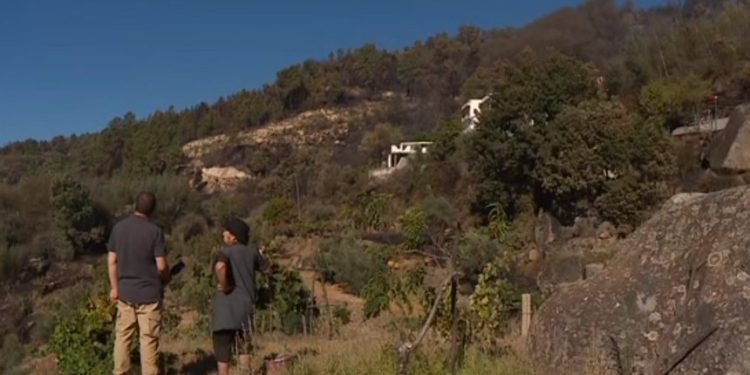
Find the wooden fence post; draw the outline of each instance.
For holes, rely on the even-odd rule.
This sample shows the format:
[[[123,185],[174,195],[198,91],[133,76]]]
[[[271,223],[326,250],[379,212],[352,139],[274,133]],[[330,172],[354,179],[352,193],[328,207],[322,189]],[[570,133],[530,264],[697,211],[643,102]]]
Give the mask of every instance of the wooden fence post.
[[[458,323],[457,304],[457,278],[455,275],[451,280],[450,300],[451,306],[451,316],[452,320],[451,333],[450,362],[450,368],[451,374],[455,374],[457,369],[459,353]]]
[[[521,334],[523,338],[527,337],[530,329],[532,313],[531,294],[522,294],[522,321]]]

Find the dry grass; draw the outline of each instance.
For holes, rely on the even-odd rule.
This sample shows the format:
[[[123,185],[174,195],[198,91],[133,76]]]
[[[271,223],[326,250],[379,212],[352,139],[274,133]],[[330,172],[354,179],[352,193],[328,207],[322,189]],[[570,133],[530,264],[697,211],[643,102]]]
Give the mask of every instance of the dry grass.
[[[259,360],[269,353],[294,353],[306,350],[318,353],[305,355],[283,374],[290,375],[365,375],[396,374],[396,359],[395,349],[400,340],[389,331],[390,318],[384,318],[361,324],[352,324],[344,328],[339,336],[329,341],[325,336],[295,337],[275,336],[260,337],[258,351],[254,358],[256,366],[260,364]],[[536,375],[526,357],[520,337],[507,338],[508,353],[502,356],[490,356],[470,347],[467,351],[457,374]],[[409,368],[409,374],[418,375],[436,375],[449,374],[447,362],[448,345],[433,337],[429,337],[413,356]]]

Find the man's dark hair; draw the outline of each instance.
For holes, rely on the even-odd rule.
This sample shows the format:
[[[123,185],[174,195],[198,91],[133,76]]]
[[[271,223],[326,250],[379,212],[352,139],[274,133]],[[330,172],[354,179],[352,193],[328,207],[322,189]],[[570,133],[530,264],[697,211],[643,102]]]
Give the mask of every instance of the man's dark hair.
[[[136,199],[135,210],[140,213],[147,216],[151,215],[155,209],[156,205],[156,198],[154,194],[150,192],[142,192],[138,194]]]

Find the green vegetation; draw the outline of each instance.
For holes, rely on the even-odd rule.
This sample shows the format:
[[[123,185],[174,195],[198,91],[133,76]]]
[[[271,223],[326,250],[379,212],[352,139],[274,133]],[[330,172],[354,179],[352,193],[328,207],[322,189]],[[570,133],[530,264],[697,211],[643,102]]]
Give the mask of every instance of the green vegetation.
[[[351,237],[347,236],[328,240],[322,243],[316,257],[316,265],[320,273],[325,280],[341,283],[352,292],[358,295],[362,295],[369,282],[385,272],[386,268],[386,260],[379,256],[373,246]]]
[[[333,348],[337,354],[326,356],[305,358],[294,366],[286,374],[293,375],[308,375],[329,374],[333,375],[356,374],[371,375],[392,373],[396,367],[396,355],[395,350],[387,345],[380,348],[375,347],[371,344],[365,344],[362,349],[350,348]],[[479,374],[518,375],[535,375],[532,365],[523,359],[512,355],[500,356],[492,356],[477,350],[471,350],[467,354],[462,364],[456,373],[460,375]],[[432,349],[425,349],[425,353],[416,355],[412,361],[407,374],[414,375],[442,375],[451,373],[444,354],[447,349],[441,345],[433,345]]]
[[[112,356],[114,341],[112,330],[115,314],[115,308],[108,300],[106,296],[103,295],[78,304],[71,313],[60,316],[59,320],[54,329],[49,341],[50,350],[56,355],[61,370],[69,374],[82,375],[86,374],[103,375],[111,372]]]

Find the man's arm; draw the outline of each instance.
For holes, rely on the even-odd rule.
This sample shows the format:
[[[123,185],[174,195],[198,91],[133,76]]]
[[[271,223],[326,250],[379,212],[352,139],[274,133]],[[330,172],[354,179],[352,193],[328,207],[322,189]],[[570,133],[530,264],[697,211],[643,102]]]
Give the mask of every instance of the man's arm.
[[[231,288],[228,282],[227,273],[227,265],[225,261],[221,259],[216,261],[214,268],[218,284],[217,286],[218,290],[224,293],[227,293],[231,291]]]
[[[117,254],[113,251],[109,251],[107,263],[108,263],[108,270],[109,280],[111,288],[110,293],[110,297],[111,301],[116,302],[119,298],[118,280],[117,263]]]
[[[166,257],[166,243],[163,232],[159,230],[154,246],[154,255],[156,262],[157,269],[160,275],[163,285],[167,285],[171,280],[171,275],[168,263]]]
[[[156,256],[156,261],[157,269],[164,285],[167,285],[171,280],[171,276],[169,266],[166,257],[162,256]]]

